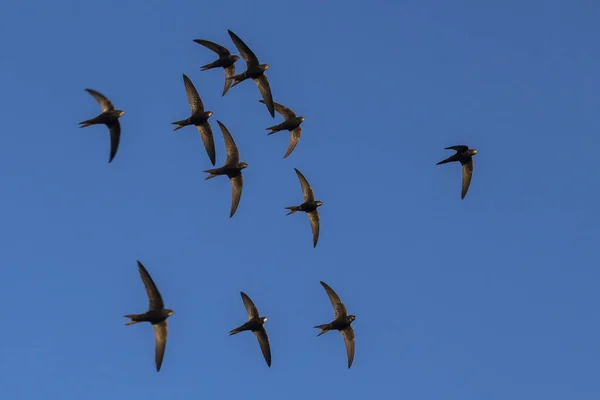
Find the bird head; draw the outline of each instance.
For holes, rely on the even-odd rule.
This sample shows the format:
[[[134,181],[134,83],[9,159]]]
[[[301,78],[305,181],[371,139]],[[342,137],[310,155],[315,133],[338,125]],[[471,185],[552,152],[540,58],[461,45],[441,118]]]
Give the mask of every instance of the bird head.
[[[118,110],[117,112],[119,116],[119,117],[125,114],[126,113],[122,110]]]
[[[305,120],[305,117],[301,116],[302,117],[298,117],[298,120],[302,122]]]
[[[349,315],[348,318],[350,322],[353,322],[355,320],[355,316],[353,315]]]
[[[166,313],[167,311],[167,316],[170,316],[174,314],[174,311],[169,309],[165,309]]]
[[[270,66],[267,64],[261,64],[260,66],[259,64],[259,68],[263,71],[267,71],[265,70],[269,69]]]
[[[212,111],[208,111],[207,113],[208,117],[212,116],[213,114],[213,112]]]
[[[263,323],[267,321],[267,317],[262,317],[262,321]]]
[[[232,58],[234,61],[235,62],[240,59],[240,56],[236,55],[233,55]]]
[[[476,155],[478,152],[478,150],[476,149],[471,149],[470,151],[471,155]]]
[[[239,163],[238,164],[238,168],[243,169],[247,167],[249,165],[245,162],[241,162]]]
[[[323,203],[322,201],[321,201],[315,201],[316,206],[318,207],[324,204]]]

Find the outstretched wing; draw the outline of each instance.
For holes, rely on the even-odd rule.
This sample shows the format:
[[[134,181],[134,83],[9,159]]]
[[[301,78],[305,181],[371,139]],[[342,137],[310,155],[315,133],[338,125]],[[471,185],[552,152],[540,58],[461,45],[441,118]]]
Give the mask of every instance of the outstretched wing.
[[[285,119],[294,118],[296,117],[296,114],[291,109],[280,104],[275,102],[273,102],[274,108],[278,113],[282,115]],[[258,101],[264,104],[265,104],[265,100],[260,100]]]
[[[109,164],[113,159],[117,152],[120,140],[121,128],[118,120],[106,125],[109,127],[110,138],[110,151]]]
[[[461,199],[464,199],[468,191],[470,184],[472,176],[474,166],[473,165],[473,159],[471,156],[466,162],[462,164],[462,182]]]
[[[146,290],[149,301],[149,310],[152,311],[160,310],[164,308],[163,300],[159,291],[150,275],[146,269],[140,261],[137,261],[140,275]]]
[[[310,220],[311,228],[313,236],[313,247],[316,247],[319,238],[320,224],[320,219],[319,212],[316,210],[312,211],[307,213],[307,214]]]
[[[290,141],[286,153],[283,158],[287,158],[293,151],[298,143],[301,137],[302,131],[302,129],[299,125],[298,127],[291,131]]]
[[[266,362],[269,367],[271,366],[271,354],[268,336],[263,326],[261,329],[254,332],[257,338],[263,355]]]
[[[348,368],[350,368],[353,362],[355,350],[355,335],[352,327],[353,326],[349,325],[340,332],[344,340],[347,353],[348,363]]]
[[[314,192],[313,190],[304,176],[300,171],[295,168],[294,169],[299,179],[301,186],[305,202],[312,201],[314,201]]]
[[[168,325],[166,320],[161,322],[153,325],[154,330],[155,334],[155,361],[157,372],[160,371],[164,356],[166,345],[168,333]]]
[[[271,116],[274,118],[274,105],[271,91],[269,81],[264,73],[257,78],[252,78],[257,84],[262,97],[264,101],[263,102],[266,106]]]
[[[230,30],[227,30],[234,44],[240,53],[242,57],[247,63],[248,67],[254,66],[258,66],[259,62],[256,56],[244,42],[234,33]]]
[[[251,299],[244,292],[240,292],[245,308],[248,314],[248,319],[251,320],[249,319],[259,318],[259,313],[257,308]]]
[[[206,40],[198,39],[196,39],[193,41],[211,50],[216,53],[222,58],[226,57],[230,55],[230,51],[226,48],[213,42]]]
[[[110,111],[115,109],[114,105],[112,103],[107,97],[96,91],[92,89],[86,88],[85,90],[91,95],[93,96],[95,100],[99,103],[102,109],[102,112]]]
[[[320,281],[326,292],[330,300],[335,312],[335,319],[347,316],[346,308],[339,297],[331,287],[324,282]]]
[[[188,100],[193,114],[197,112],[204,112],[204,106],[202,101],[195,87],[192,82],[187,76],[188,75],[183,74],[184,83],[187,96]]]

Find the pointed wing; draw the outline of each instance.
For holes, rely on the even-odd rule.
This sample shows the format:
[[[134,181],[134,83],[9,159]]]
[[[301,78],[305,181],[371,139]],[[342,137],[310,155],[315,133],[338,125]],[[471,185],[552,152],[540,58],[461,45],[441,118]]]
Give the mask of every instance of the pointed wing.
[[[266,106],[269,111],[270,115],[274,118],[274,105],[271,91],[270,87],[269,82],[265,74],[263,73],[257,78],[252,78],[257,84],[262,97],[264,101],[263,102]]]
[[[468,161],[462,164],[462,183],[461,200],[465,197],[469,188],[472,176],[474,166],[473,165],[473,158],[469,157]]]
[[[314,201],[314,193],[308,182],[304,176],[300,171],[295,168],[294,169],[299,179],[304,197],[304,201],[306,202],[310,201]]]
[[[224,89],[222,93],[222,96],[224,96],[230,88],[233,82],[233,79],[230,79],[235,75],[236,69],[235,64],[232,64],[232,65],[224,69],[225,73],[225,80]]]
[[[230,30],[227,30],[234,44],[240,53],[240,54],[246,62],[248,67],[254,66],[258,66],[259,62],[256,56],[244,42],[234,33]]]
[[[161,322],[153,325],[154,330],[155,334],[155,361],[157,372],[160,371],[164,356],[166,345],[168,333],[168,325],[166,320]]]
[[[110,151],[109,164],[113,159],[117,152],[120,141],[121,128],[118,120],[108,125],[110,136]]]
[[[99,103],[102,109],[102,112],[110,111],[115,109],[114,106],[110,100],[100,93],[92,89],[90,89],[86,88],[85,90],[91,95],[93,96],[95,100]]]
[[[271,354],[268,336],[263,326],[261,329],[254,332],[257,338],[263,355],[266,362],[269,367],[271,366]]]
[[[238,207],[240,200],[242,192],[243,184],[243,177],[241,173],[230,179],[232,187],[232,201],[230,215],[230,219],[234,215]]]
[[[226,48],[213,42],[206,40],[198,39],[196,39],[193,41],[211,50],[216,53],[220,56],[220,58],[226,57],[230,55],[230,51]]]
[[[149,273],[140,261],[137,261],[138,265],[139,272],[147,293],[149,300],[149,310],[152,311],[160,310],[164,308],[164,304],[160,293]]]
[[[259,313],[257,308],[251,299],[244,292],[240,292],[245,308],[248,314],[248,320],[255,318],[259,318]]]
[[[301,127],[299,125],[298,127],[290,132],[291,133],[290,140],[287,151],[283,158],[285,159],[286,158],[292,153],[301,137],[302,131]]]
[[[347,316],[347,312],[345,306],[342,302],[338,295],[335,293],[331,287],[322,281],[320,281],[326,292],[330,300],[335,312],[335,319]]]
[[[296,114],[290,109],[278,103],[274,102],[273,103],[274,109],[286,119],[291,118],[295,118]],[[264,104],[265,104],[265,100],[260,100],[258,101]]]
[[[308,213],[307,214],[310,220],[311,228],[313,235],[313,247],[316,247],[319,238],[320,224],[320,218],[319,214],[317,210],[315,210]]]
[[[355,350],[355,335],[352,326],[348,325],[346,328],[340,331],[344,340],[347,353],[348,363],[348,368],[350,368],[353,362]]]
[[[239,152],[235,143],[230,133],[226,127],[219,121],[217,121],[219,125],[223,135],[226,147],[227,153],[226,165],[234,165],[238,163],[240,158],[239,156]]]
[[[212,164],[214,166],[216,161],[216,157],[214,140],[210,123],[206,122],[201,125],[197,126],[201,138],[207,153]]]
[[[445,149],[449,149],[454,150],[458,152],[462,152],[468,150],[468,146],[464,145],[456,145],[454,146],[450,146],[445,148]]]
[[[204,112],[204,106],[200,97],[195,87],[189,78],[184,74],[183,75],[184,83],[187,96],[191,109],[193,114],[197,112]]]

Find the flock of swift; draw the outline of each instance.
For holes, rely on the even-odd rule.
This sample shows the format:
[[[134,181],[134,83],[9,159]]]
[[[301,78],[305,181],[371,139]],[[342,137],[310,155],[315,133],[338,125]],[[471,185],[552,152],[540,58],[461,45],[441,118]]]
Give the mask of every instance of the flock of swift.
[[[241,57],[231,54],[227,48],[207,40],[196,39],[195,42],[213,51],[219,56],[217,60],[201,67],[202,71],[217,68],[223,68],[225,72],[225,82],[222,97],[231,88],[248,79],[254,79],[262,97],[261,103],[264,103],[273,119],[276,111],[286,119],[282,123],[268,128],[268,135],[287,129],[291,135],[289,146],[283,158],[287,158],[293,152],[301,137],[302,132],[301,123],[306,119],[296,115],[292,110],[273,101],[270,85],[265,72],[270,65],[260,63],[257,57],[243,41],[233,31],[227,30],[231,39],[246,63],[246,71],[236,75],[235,63]],[[154,328],[156,345],[155,352],[156,371],[160,371],[164,355],[168,332],[167,318],[175,312],[164,307],[161,295],[150,275],[142,263],[138,260],[138,269],[149,299],[149,309],[145,313],[124,315],[130,319],[126,325],[142,322],[150,322]],[[216,158],[214,140],[209,120],[213,113],[205,110],[202,100],[191,80],[183,73],[184,84],[191,111],[189,118],[171,123],[177,125],[175,131],[189,125],[196,125],[210,161],[215,166]],[[241,162],[238,149],[229,131],[223,123],[216,120],[223,135],[227,153],[225,164],[221,167],[202,171],[210,174],[204,180],[227,174],[232,186],[232,198],[230,218],[235,214],[240,201],[243,184],[242,170],[248,166],[246,162]],[[320,330],[319,336],[331,330],[337,330],[341,333],[345,343],[349,369],[353,363],[355,348],[355,336],[351,324],[355,319],[355,315],[349,315],[343,303],[333,289],[325,283],[321,281],[334,309],[334,320],[330,323],[314,326]],[[101,105],[102,113],[96,117],[79,123],[81,128],[102,123],[108,127],[110,134],[110,151],[109,164],[113,160],[117,152],[121,131],[119,119],[126,112],[117,110],[109,99],[95,90],[85,89]],[[241,291],[241,296],[248,315],[248,321],[228,333],[232,335],[245,331],[252,331],[256,336],[266,363],[270,368],[271,362],[271,352],[268,338],[264,325],[267,317],[261,317],[256,306],[245,293]],[[313,236],[313,248],[317,245],[320,227],[318,207],[324,203],[316,200],[312,188],[304,176],[298,169],[294,168],[300,182],[305,202],[296,206],[284,207],[289,211],[288,215],[301,211],[305,212],[309,217]],[[473,156],[479,152],[464,145],[445,147],[457,151],[453,155],[437,163],[460,162],[462,166],[462,185],[461,198],[463,200],[469,188],[473,171]]]

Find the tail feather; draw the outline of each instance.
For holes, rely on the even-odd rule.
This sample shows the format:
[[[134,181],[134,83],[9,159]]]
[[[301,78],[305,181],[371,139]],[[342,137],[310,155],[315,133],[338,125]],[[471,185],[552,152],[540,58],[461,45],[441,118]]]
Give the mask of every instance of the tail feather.
[[[173,130],[176,131],[188,125],[189,124],[187,120],[182,120],[180,121],[173,122],[170,124],[177,125],[179,125]]]
[[[219,175],[215,172],[218,170],[214,169],[208,169],[210,170],[205,170],[202,172],[209,173],[209,176],[208,176],[204,179],[207,180],[217,177]]]
[[[329,324],[321,324],[323,325],[318,325],[313,328],[321,329],[321,331],[317,336],[317,337],[322,335],[328,332],[329,330]]]
[[[216,64],[215,66],[216,61],[205,65],[201,67],[201,71],[210,70],[208,69],[216,68]]]
[[[89,121],[89,120],[81,122],[79,124],[80,126],[78,127],[82,128],[92,125]]]
[[[240,328],[236,328],[232,330],[229,333],[230,336],[241,332],[243,331],[238,329]]]
[[[286,207],[284,208],[291,211],[287,214],[285,215],[288,215],[301,211],[299,207],[297,206],[293,206],[289,207]]]
[[[126,326],[129,325],[135,324],[143,321],[137,321],[133,319],[139,315],[135,314],[131,314],[129,315],[124,315],[124,317],[129,318],[132,320],[125,323]]]

